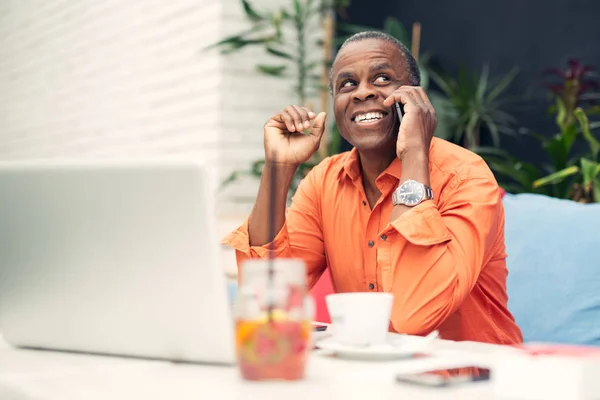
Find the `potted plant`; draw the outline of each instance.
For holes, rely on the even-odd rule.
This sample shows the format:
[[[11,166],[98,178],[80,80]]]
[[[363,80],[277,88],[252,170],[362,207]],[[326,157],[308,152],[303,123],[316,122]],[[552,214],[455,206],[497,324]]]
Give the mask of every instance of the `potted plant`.
[[[479,74],[470,74],[464,68],[460,69],[457,79],[443,72],[430,71],[431,80],[440,88],[441,92],[433,91],[429,95],[436,109],[438,117],[438,136],[446,139],[472,150],[480,146],[483,129],[489,132],[494,147],[498,147],[500,143],[500,134],[510,134],[514,133],[515,118],[510,114],[509,109],[517,100],[505,94],[519,71],[514,67],[509,73],[496,79],[490,78],[489,65],[485,64]]]
[[[570,60],[565,70],[551,69],[544,72],[559,78],[558,82],[554,81],[544,83],[553,101],[548,112],[555,117],[558,132],[550,137],[528,132],[543,148],[547,157],[547,163],[539,166],[520,160],[499,149],[480,148],[478,150],[486,159],[502,185],[506,190],[516,193],[528,192],[539,193],[555,197],[564,198],[586,203],[600,201],[600,171],[598,154],[600,150],[600,143],[593,134],[593,130],[600,127],[600,122],[589,122],[588,115],[598,114],[598,107],[593,101],[596,95],[593,91],[600,86],[590,74],[591,68],[583,65],[577,60]],[[577,142],[583,142],[587,150],[577,151]]]

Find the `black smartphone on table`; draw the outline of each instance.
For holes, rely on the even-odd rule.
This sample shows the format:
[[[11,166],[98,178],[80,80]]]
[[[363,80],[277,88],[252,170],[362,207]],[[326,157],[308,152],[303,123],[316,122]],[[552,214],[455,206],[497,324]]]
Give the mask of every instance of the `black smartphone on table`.
[[[397,383],[406,383],[429,387],[437,387],[437,388],[461,385],[473,382],[490,380],[490,369],[477,366],[466,366],[464,367],[456,368],[431,370],[420,373],[397,374],[396,379]]]

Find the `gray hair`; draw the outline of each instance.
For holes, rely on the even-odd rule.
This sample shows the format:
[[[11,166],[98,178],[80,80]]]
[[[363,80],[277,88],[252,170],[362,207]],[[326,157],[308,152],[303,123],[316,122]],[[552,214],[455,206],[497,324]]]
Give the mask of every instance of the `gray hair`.
[[[377,31],[363,31],[355,34],[345,40],[339,50],[341,51],[343,48],[352,43],[370,39],[383,40],[395,46],[399,50],[403,57],[405,62],[405,67],[408,71],[408,79],[411,86],[420,86],[420,71],[417,62],[408,48],[398,40],[389,34]],[[333,92],[332,87],[332,70],[331,68],[329,80],[330,91]]]

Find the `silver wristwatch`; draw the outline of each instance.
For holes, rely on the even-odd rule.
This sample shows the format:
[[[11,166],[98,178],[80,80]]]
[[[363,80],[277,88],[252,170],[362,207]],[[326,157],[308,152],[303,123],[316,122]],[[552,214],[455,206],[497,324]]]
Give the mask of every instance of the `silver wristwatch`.
[[[392,194],[392,200],[394,205],[403,205],[411,207],[415,206],[426,200],[433,200],[433,193],[430,187],[414,180],[407,180],[400,185]]]

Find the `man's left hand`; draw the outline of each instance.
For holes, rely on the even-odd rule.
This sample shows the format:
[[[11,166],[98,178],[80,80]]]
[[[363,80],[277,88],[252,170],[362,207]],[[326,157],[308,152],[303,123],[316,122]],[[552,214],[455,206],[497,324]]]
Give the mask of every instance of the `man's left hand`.
[[[392,93],[383,103],[385,107],[393,107],[395,102],[403,103],[404,111],[404,115],[401,122],[397,140],[397,156],[402,160],[409,154],[415,153],[428,155],[431,140],[437,125],[436,113],[429,99],[422,87],[414,86],[401,86]]]

